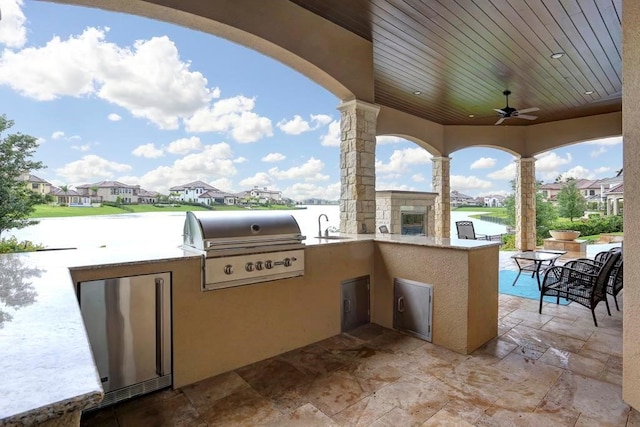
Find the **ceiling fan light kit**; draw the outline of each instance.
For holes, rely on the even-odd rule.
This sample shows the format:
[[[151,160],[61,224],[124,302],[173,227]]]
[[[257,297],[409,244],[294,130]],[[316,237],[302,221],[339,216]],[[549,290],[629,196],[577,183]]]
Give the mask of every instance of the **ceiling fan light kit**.
[[[520,110],[509,106],[508,102],[508,98],[511,93],[508,89],[502,92],[506,99],[506,106],[501,109],[494,109],[494,111],[498,112],[501,116],[495,124],[495,125],[499,125],[503,123],[505,119],[512,118],[519,118],[527,120],[534,120],[538,117],[522,113],[527,113],[536,111],[540,111],[538,107],[532,107]]]

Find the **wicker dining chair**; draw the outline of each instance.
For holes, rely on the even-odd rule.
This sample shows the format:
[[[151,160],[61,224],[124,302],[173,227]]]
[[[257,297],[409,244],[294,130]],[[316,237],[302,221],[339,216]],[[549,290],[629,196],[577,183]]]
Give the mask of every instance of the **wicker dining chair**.
[[[621,251],[620,258],[614,267],[610,275],[606,289],[606,293],[613,296],[617,312],[619,308],[617,296],[623,288],[623,256]],[[598,253],[594,258],[594,261],[603,264],[606,259],[612,252],[620,248],[614,248],[610,250]]]
[[[456,224],[457,234],[459,239],[487,240],[498,241],[502,241],[502,235],[494,235],[476,234],[475,231],[473,221],[457,221]]]
[[[615,265],[621,256],[621,251],[610,251],[610,254],[602,264],[593,260],[579,259],[567,262],[562,266],[555,266],[548,269],[545,274],[541,289],[539,311],[541,315],[544,296],[557,296],[557,305],[561,297],[578,303],[590,309],[596,327],[598,326],[594,310],[599,302],[604,301],[609,315],[611,315],[606,295],[606,288]]]

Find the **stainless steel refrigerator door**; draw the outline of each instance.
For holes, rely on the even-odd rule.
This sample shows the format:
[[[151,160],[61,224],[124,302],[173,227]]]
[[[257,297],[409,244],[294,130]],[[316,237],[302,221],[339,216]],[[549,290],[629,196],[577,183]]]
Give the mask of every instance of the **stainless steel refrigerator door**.
[[[171,281],[170,273],[163,273],[84,282],[80,283],[78,288],[81,310],[96,363],[105,393],[162,376],[171,373],[170,291]]]

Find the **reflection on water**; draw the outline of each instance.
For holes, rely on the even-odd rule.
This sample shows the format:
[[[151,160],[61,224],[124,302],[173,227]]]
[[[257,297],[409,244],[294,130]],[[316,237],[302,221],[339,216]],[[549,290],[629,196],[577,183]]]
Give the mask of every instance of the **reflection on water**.
[[[0,329],[3,328],[5,322],[11,321],[13,317],[10,312],[15,311],[22,307],[35,303],[37,294],[33,288],[32,282],[29,279],[33,277],[38,277],[42,274],[43,270],[24,265],[22,257],[10,254],[7,254],[0,257]]]
[[[160,245],[176,247],[182,245],[182,236],[185,212],[159,212],[157,213],[146,213],[41,219],[39,224],[19,230],[10,230],[9,235],[13,234],[20,240],[28,240],[42,244],[48,248],[62,248],[66,247],[83,248],[90,248],[122,246],[153,246]],[[293,215],[296,219],[303,235],[310,239],[318,235],[318,215],[325,213],[329,221],[322,220],[322,232],[328,227],[340,228],[339,205],[315,205],[302,209],[283,211]],[[506,232],[506,226],[473,219],[476,233],[483,234],[500,234]],[[451,212],[452,237],[456,236],[455,221],[470,219],[467,212]]]

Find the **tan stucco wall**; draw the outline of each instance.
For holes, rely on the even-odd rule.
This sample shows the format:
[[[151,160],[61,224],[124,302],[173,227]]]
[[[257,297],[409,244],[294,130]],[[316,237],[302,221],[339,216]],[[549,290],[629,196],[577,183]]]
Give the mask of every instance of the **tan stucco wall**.
[[[640,109],[640,54],[640,1],[625,1],[623,12],[623,138],[624,179],[626,191],[624,197],[624,279],[623,346],[623,399],[636,409],[640,409],[640,328],[638,320],[640,316],[640,262],[635,262],[640,259],[640,192],[636,189],[640,188],[640,168],[637,163],[640,158]]]
[[[376,242],[374,280],[372,288],[372,322],[392,329],[393,323],[393,278],[402,278],[433,285],[433,319],[432,342],[466,355],[497,335],[498,270],[498,250],[497,246],[472,251],[391,244]],[[496,271],[480,275],[476,272],[487,270],[489,266]],[[469,322],[474,322],[473,326],[468,326]]]

